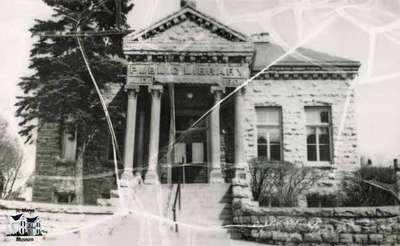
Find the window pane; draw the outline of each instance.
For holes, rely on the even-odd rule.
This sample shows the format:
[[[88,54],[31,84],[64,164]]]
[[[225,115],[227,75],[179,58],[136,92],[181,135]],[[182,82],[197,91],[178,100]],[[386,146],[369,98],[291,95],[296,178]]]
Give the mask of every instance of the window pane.
[[[308,109],[310,108],[306,109],[306,120],[307,124],[315,124],[319,122],[318,117],[318,112],[312,109]]]
[[[257,123],[260,124],[279,125],[280,125],[281,113],[281,112],[280,108],[268,107],[258,107],[260,108],[256,108],[257,119]]]
[[[187,161],[186,150],[186,143],[176,143],[174,147],[175,154],[174,152],[175,163],[179,163],[179,164],[188,162]]]
[[[307,124],[313,124],[328,123],[330,122],[329,117],[329,108],[323,108],[319,107],[313,108],[308,107],[307,109],[306,107],[306,120]]]
[[[280,161],[281,159],[281,146],[279,145],[271,145],[270,148],[270,159],[276,161]]]
[[[325,127],[319,129],[319,143],[322,144],[329,144],[329,129]]]
[[[258,145],[258,149],[257,147],[258,153],[258,157],[267,157],[267,145]]]
[[[317,161],[316,149],[316,145],[308,145],[307,148],[307,157],[308,161]]]
[[[279,144],[281,137],[280,128],[276,127],[277,128],[268,128],[268,130],[269,138],[270,142],[278,142]]]
[[[324,110],[320,112],[320,122],[323,123],[329,123],[329,115],[328,110]]]
[[[200,142],[196,143],[192,143],[192,163],[204,163],[204,143]]]
[[[260,136],[257,141],[259,144],[267,144],[267,140],[262,136]]]
[[[315,144],[316,142],[316,128],[314,127],[307,127],[307,144]]]
[[[320,161],[330,161],[330,146],[328,145],[320,145],[319,150],[320,148]]]

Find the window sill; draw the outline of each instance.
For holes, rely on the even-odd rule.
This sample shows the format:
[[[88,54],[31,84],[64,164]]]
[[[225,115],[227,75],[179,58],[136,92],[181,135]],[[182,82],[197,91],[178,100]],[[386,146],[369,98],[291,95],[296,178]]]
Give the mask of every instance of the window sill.
[[[305,164],[306,167],[310,167],[325,168],[334,168],[334,166],[332,162],[324,161],[307,161]]]

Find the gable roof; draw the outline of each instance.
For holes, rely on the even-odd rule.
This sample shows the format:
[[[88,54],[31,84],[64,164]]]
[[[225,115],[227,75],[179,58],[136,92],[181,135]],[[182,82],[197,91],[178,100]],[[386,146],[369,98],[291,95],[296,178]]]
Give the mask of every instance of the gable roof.
[[[284,48],[278,45],[268,42],[261,42],[259,43],[255,43],[255,55],[253,65],[253,70],[257,71],[261,70],[270,65],[273,64],[272,67],[283,66],[312,66],[339,67],[346,67],[350,66],[358,69],[360,62],[336,56],[306,48],[300,47],[295,50],[289,54]],[[274,65],[273,63],[282,56],[284,56],[281,60],[277,61]]]
[[[124,39],[124,50],[125,54],[143,54],[142,52],[149,54],[169,53],[185,52],[189,51],[201,55],[205,52],[210,52],[215,53],[226,52],[232,54],[244,54],[248,57],[253,57],[251,71],[259,71],[272,64],[271,70],[277,67],[284,67],[283,70],[293,67],[311,67],[321,70],[339,71],[344,70],[358,71],[360,66],[360,62],[343,58],[306,48],[301,47],[290,53],[281,46],[267,41],[255,40],[237,31],[198,11],[190,5],[187,5],[180,10],[162,19],[149,27],[127,35]],[[275,64],[276,59],[285,56]]]
[[[172,26],[176,25],[184,21],[189,18],[201,24],[206,28],[212,31],[221,35],[226,34],[226,38],[231,41],[240,41],[244,42],[247,41],[247,36],[219,22],[213,18],[202,13],[197,10],[190,5],[186,5],[185,7],[171,15],[159,21],[147,28],[138,31],[128,35],[124,38],[124,42],[140,41],[144,40],[153,35],[164,31],[168,28]]]

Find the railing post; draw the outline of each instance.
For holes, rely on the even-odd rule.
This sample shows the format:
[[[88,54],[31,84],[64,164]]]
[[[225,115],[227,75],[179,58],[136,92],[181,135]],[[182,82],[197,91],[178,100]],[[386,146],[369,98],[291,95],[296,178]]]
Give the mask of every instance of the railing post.
[[[179,201],[178,205],[179,203],[179,210],[181,210],[181,187],[179,183],[178,186],[179,191],[178,192],[179,198],[178,203]]]
[[[175,226],[175,232],[178,232],[178,226],[176,216],[176,209],[177,203],[178,201],[179,211],[181,208],[181,187],[179,183],[177,186],[177,187],[174,199],[174,201],[172,209],[173,215],[173,219]]]
[[[177,209],[173,208],[173,219],[175,226],[175,232],[178,232],[178,227],[176,219],[176,210]]]

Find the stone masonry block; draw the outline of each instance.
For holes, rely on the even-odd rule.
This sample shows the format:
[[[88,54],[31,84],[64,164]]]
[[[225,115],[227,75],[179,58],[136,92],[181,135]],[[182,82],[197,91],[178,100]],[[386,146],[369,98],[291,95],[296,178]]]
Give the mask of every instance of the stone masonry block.
[[[368,235],[366,234],[355,234],[354,237],[354,241],[357,243],[367,243],[368,241]]]
[[[322,238],[321,234],[317,233],[305,233],[304,236],[304,241],[309,242],[322,242]]]
[[[344,233],[340,234],[340,242],[343,243],[352,243],[353,241],[353,235],[348,233]]]
[[[369,237],[369,242],[372,243],[379,243],[383,242],[383,235],[381,234],[370,234]]]

